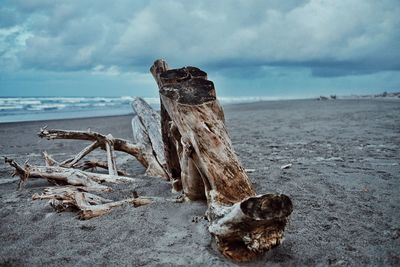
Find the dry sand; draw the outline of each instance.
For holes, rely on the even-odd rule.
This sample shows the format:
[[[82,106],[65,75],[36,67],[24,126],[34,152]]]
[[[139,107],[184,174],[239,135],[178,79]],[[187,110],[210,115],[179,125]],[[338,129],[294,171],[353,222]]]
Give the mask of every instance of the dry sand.
[[[400,101],[374,100],[348,100],[326,101],[303,100],[299,101],[281,101],[234,105],[225,107],[228,128],[236,151],[246,168],[255,170],[249,174],[257,192],[281,192],[291,196],[295,207],[283,244],[255,262],[244,266],[313,266],[338,265],[400,266]],[[48,182],[30,180],[23,190],[15,192],[16,182],[0,184],[1,229],[0,234],[0,266],[80,266],[84,265],[153,266],[234,266],[214,250],[205,220],[193,221],[193,217],[203,215],[206,209],[205,203],[183,203],[153,204],[138,208],[126,206],[114,210],[111,214],[87,221],[79,221],[72,212],[56,213],[43,201],[32,201],[30,197],[33,193],[42,191]],[[0,124],[0,154],[17,159],[22,162],[29,158],[31,163],[42,164],[40,153],[44,148],[57,159],[64,159],[80,150],[86,143],[78,141],[54,141],[40,140],[35,134],[45,123],[51,128],[74,129],[92,129],[127,139],[131,139],[130,116],[6,124]],[[141,195],[156,196],[171,196],[169,184],[156,178],[140,176],[144,169],[133,159],[119,153],[119,164],[141,181],[130,187],[118,185],[110,196],[115,199],[127,198],[134,189]],[[0,182],[10,178],[10,168],[2,164],[0,168]],[[283,170],[279,167],[292,163],[291,167]],[[100,151],[94,155],[100,157],[104,154]]]

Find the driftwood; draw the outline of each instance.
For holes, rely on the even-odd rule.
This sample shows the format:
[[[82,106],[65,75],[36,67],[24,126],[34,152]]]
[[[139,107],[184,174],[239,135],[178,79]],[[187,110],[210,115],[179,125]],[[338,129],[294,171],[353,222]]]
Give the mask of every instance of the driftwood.
[[[136,98],[131,105],[136,113],[132,123],[135,144],[119,138],[114,138],[111,134],[105,135],[90,131],[74,131],[47,129],[41,129],[38,135],[42,138],[53,139],[68,139],[93,141],[72,158],[59,162],[53,158],[45,150],[43,154],[45,161],[45,166],[33,166],[26,163],[22,166],[12,159],[5,158],[6,163],[15,168],[14,174],[20,177],[18,189],[30,178],[42,178],[57,186],[64,185],[63,187],[46,188],[42,195],[35,194],[33,199],[49,199],[52,207],[60,211],[72,208],[79,211],[80,218],[87,219],[108,213],[114,207],[129,203],[139,206],[150,203],[150,198],[137,198],[127,199],[113,202],[87,192],[100,191],[110,191],[111,187],[101,184],[105,183],[135,182],[134,178],[126,177],[124,172],[117,169],[114,151],[122,151],[135,157],[145,167],[147,175],[160,176],[165,179],[169,178],[164,158],[164,153],[161,140],[160,117],[149,105],[140,98]],[[101,148],[107,152],[107,162],[95,160],[88,160],[80,162],[83,158],[97,148]],[[109,175],[84,171],[99,167],[107,170]],[[157,198],[152,197],[153,201]]]
[[[143,158],[141,151],[142,145],[136,145],[131,143],[126,140],[118,138],[115,138],[111,135],[105,135],[95,132],[89,131],[73,131],[53,129],[42,128],[38,134],[39,138],[45,138],[49,140],[56,139],[69,139],[80,140],[93,141],[93,143],[86,147],[73,158],[66,160],[59,165],[68,168],[73,166],[81,159],[92,151],[98,147],[99,147],[107,151],[107,161],[109,173],[111,175],[117,175],[117,171],[115,161],[114,150],[121,151],[132,155],[138,159],[143,165],[147,165],[147,163]]]
[[[181,172],[179,158],[175,155],[177,155],[175,140],[178,139],[172,135],[175,134],[180,134],[176,131],[174,131],[171,119],[163,104],[161,97],[160,98],[160,107],[161,127],[162,139],[164,151],[166,165],[166,169],[172,182],[173,187],[177,192],[182,190],[181,176]],[[166,61],[158,61],[158,64],[153,65],[150,70],[153,76],[157,83],[160,89],[162,85],[161,80],[157,78],[159,73],[168,68]]]
[[[142,144],[141,155],[147,163],[143,164],[146,168],[146,175],[159,176],[169,180],[170,175],[167,173],[163,145],[161,136],[160,119],[160,115],[156,112],[141,98],[135,98],[132,103],[132,107],[135,113],[135,115],[132,121],[133,141],[137,144]]]
[[[99,167],[108,169],[110,175],[120,175],[122,172],[117,169],[114,151],[119,151],[127,153],[135,157],[146,169],[146,174],[152,176],[159,176],[169,181],[170,175],[167,170],[167,165],[165,161],[163,145],[161,136],[160,119],[160,115],[156,112],[141,98],[135,98],[132,104],[135,115],[132,121],[132,126],[134,143],[119,138],[115,138],[110,134],[106,135],[88,130],[89,131],[75,131],[52,129],[42,128],[37,136],[50,140],[53,139],[68,139],[92,141],[92,143],[86,147],[74,157],[59,163],[46,154],[46,163],[50,166],[56,165],[60,167],[71,168],[80,168],[87,169],[93,167]],[[88,161],[84,164],[78,164],[78,162],[98,147],[105,150],[107,154],[107,164],[99,161]]]
[[[104,169],[108,170],[108,163],[104,161],[98,160],[85,160],[84,162],[78,163],[80,162],[76,162],[73,164],[64,164],[65,162],[69,162],[70,159],[60,163],[54,159],[45,151],[43,151],[43,158],[44,156],[46,166],[56,166],[68,168],[73,168],[80,169],[84,171],[89,169],[94,170],[98,168]],[[125,171],[117,169],[117,174],[120,176],[128,176],[128,175]]]
[[[46,188],[43,194],[34,194],[32,197],[33,200],[41,200],[48,199],[51,206],[58,211],[73,210],[78,210],[78,215],[80,219],[89,219],[110,213],[113,208],[121,206],[127,203],[131,204],[136,207],[148,204],[152,202],[150,199],[136,197],[117,201],[109,200],[87,192],[82,192],[75,187],[67,186],[62,187],[58,187]]]
[[[59,166],[68,168],[77,166],[77,163],[84,157],[95,149],[99,147],[106,151],[107,155],[107,167],[110,175],[118,175],[118,171],[115,160],[114,151],[119,151],[124,152],[133,156],[148,170],[146,172],[148,175],[159,176],[167,179],[167,175],[163,168],[159,165],[154,163],[153,151],[149,150],[147,142],[149,142],[144,138],[142,139],[143,143],[133,144],[126,140],[118,138],[114,138],[111,134],[105,135],[91,131],[77,131],[53,129],[42,128],[38,135],[41,138],[45,138],[49,140],[56,139],[67,139],[80,140],[93,141],[93,143],[86,147],[74,157],[59,163]],[[52,158],[51,161],[55,161]]]
[[[137,181],[133,178],[121,176],[116,176],[104,174],[88,172],[75,169],[59,167],[57,166],[33,166],[26,164],[22,166],[12,159],[5,158],[5,162],[7,163],[15,169],[14,174],[20,177],[18,188],[21,188],[24,183],[30,178],[39,178],[46,179],[55,184],[59,185],[63,185],[67,184],[77,186],[86,191],[109,191],[110,187],[100,184],[105,182],[110,183],[116,183],[133,182]]]
[[[100,183],[127,183],[134,184],[135,178],[105,174],[87,172],[75,169],[56,166],[57,162],[44,152],[46,166],[32,166],[26,163],[22,166],[12,159],[5,158],[5,162],[14,168],[14,172],[13,176],[18,175],[20,178],[18,189],[30,178],[38,178],[45,179],[58,186],[45,188],[43,194],[33,194],[32,200],[49,200],[49,204],[58,212],[65,211],[78,211],[78,217],[85,220],[110,213],[113,208],[121,206],[125,204],[131,204],[135,207],[149,204],[153,202],[172,202],[179,203],[184,201],[180,196],[174,199],[155,197],[139,197],[135,191],[133,191],[133,197],[117,201],[106,199],[89,192],[107,192],[113,189]]]
[[[141,198],[136,195],[132,198],[116,201],[109,200],[88,192],[111,191],[110,187],[100,184],[103,183],[134,183],[136,179],[128,177],[103,174],[87,172],[75,169],[54,166],[57,162],[50,157],[47,153],[43,153],[45,157],[46,166],[32,166],[25,163],[23,167],[12,159],[5,158],[5,162],[14,168],[14,175],[20,176],[19,189],[30,178],[39,178],[46,179],[50,182],[59,186],[45,188],[43,194],[34,194],[32,197],[33,200],[49,200],[49,204],[57,211],[74,210],[78,210],[78,215],[80,219],[89,219],[110,213],[113,208],[121,206],[127,203],[131,204],[136,207],[148,204],[153,201],[149,198]]]
[[[15,170],[14,174],[20,177],[19,188],[30,178],[43,178],[58,186],[46,188],[43,194],[35,194],[32,199],[48,199],[53,207],[59,211],[71,209],[78,210],[81,219],[88,219],[109,213],[113,208],[128,203],[139,206],[158,201],[206,200],[208,205],[206,216],[210,224],[208,230],[215,238],[217,247],[223,255],[235,261],[249,261],[282,242],[284,230],[293,207],[289,197],[282,194],[270,194],[257,195],[247,175],[235,153],[225,125],[224,113],[217,99],[214,84],[208,80],[206,72],[194,67],[169,70],[166,61],[157,60],[150,70],[158,85],[161,103],[160,114],[152,110],[150,106],[140,98],[136,98],[132,104],[135,114],[132,123],[134,143],[121,139],[91,131],[71,131],[42,128],[38,137],[50,139],[65,139],[84,140],[93,142],[72,158],[59,162],[44,152],[46,166],[32,166],[26,163],[22,166],[12,159],[5,159]],[[159,176],[170,181],[174,190],[183,192],[183,198],[169,200],[155,197],[137,197],[116,201],[103,198],[90,192],[111,190],[105,183],[135,182],[134,178],[126,177],[117,167],[114,151],[125,152],[135,157],[146,169],[146,175]],[[92,160],[79,162],[96,148],[106,150],[107,162]],[[85,171],[98,167],[108,169],[108,174],[93,173]]]
[[[289,216],[292,211],[292,204],[288,196],[277,194],[267,194],[257,196],[246,173],[235,154],[224,123],[224,113],[217,99],[214,84],[207,79],[207,74],[199,69],[194,67],[169,70],[166,62],[158,59],[150,69],[159,87],[162,110],[161,120],[163,139],[166,150],[166,161],[170,170],[180,170],[180,174],[174,174],[172,178],[179,181],[187,198],[193,200],[205,198],[208,204],[207,218],[210,222],[209,230],[215,238],[218,249],[226,256],[236,261],[248,261],[265,251],[280,243],[283,237],[283,232]],[[175,165],[178,158],[179,167]]]

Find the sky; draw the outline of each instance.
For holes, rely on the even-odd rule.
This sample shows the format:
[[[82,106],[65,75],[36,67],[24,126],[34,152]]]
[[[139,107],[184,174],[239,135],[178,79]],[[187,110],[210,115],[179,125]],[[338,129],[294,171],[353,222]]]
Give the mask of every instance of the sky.
[[[141,0],[76,0],[66,1],[44,0],[0,0],[0,96],[132,96],[155,97],[158,93],[156,84],[148,70],[156,58],[163,58],[174,68],[189,66],[199,67],[208,73],[220,96],[259,96],[283,98],[300,98],[334,94],[340,95],[371,94],[387,91],[400,91],[400,0],[284,0],[237,0],[207,0],[203,1]]]

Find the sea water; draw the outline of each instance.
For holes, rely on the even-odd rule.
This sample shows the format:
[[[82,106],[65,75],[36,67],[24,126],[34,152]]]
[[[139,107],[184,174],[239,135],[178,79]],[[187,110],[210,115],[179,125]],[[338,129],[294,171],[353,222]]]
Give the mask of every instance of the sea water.
[[[95,117],[134,114],[130,104],[135,97],[125,96],[120,97],[0,97],[0,123],[46,120]],[[271,98],[265,97],[221,97],[219,99],[222,104],[252,102],[264,100],[271,100]],[[156,110],[159,110],[159,98],[144,97],[143,99]]]
[[[0,97],[0,123],[9,122],[33,121],[42,120],[65,119],[72,118],[95,117],[101,116],[124,115],[134,113],[130,105],[134,97]],[[145,99],[153,108],[157,109],[159,106],[159,100],[156,98]]]

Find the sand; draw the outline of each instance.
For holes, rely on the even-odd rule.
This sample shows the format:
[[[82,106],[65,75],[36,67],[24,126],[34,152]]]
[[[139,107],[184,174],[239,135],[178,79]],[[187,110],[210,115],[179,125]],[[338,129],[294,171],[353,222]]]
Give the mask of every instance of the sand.
[[[343,265],[400,266],[400,101],[376,100],[348,100],[322,101],[308,100],[263,102],[227,106],[225,109],[228,127],[235,149],[245,168],[254,169],[249,175],[258,193],[281,192],[291,196],[295,208],[288,226],[284,243],[255,262],[242,266],[339,266]],[[30,196],[48,186],[46,181],[29,181],[23,190],[15,192],[16,182],[6,182],[10,177],[10,167],[0,164],[0,213],[0,266],[73,266],[92,265],[109,266],[235,266],[215,250],[204,219],[194,220],[203,215],[206,209],[206,203],[159,203],[137,208],[126,206],[116,209],[109,215],[86,221],[78,220],[73,212],[56,213],[43,201],[31,201]],[[87,128],[127,139],[131,139],[130,116],[20,123],[0,124],[0,154],[17,159],[22,163],[28,158],[32,164],[42,164],[41,151],[45,149],[57,159],[64,159],[80,150],[87,144],[80,141],[49,141],[36,138],[36,133],[41,126],[47,124],[49,128],[78,129],[83,130]],[[114,186],[114,192],[107,196],[117,200],[129,196],[134,189],[141,195],[168,197],[172,195],[169,184],[157,178],[142,176],[143,169],[134,159],[119,153],[118,164],[140,180],[132,186]],[[93,155],[101,158],[105,154],[100,151]],[[288,169],[280,169],[283,165],[292,164]]]

